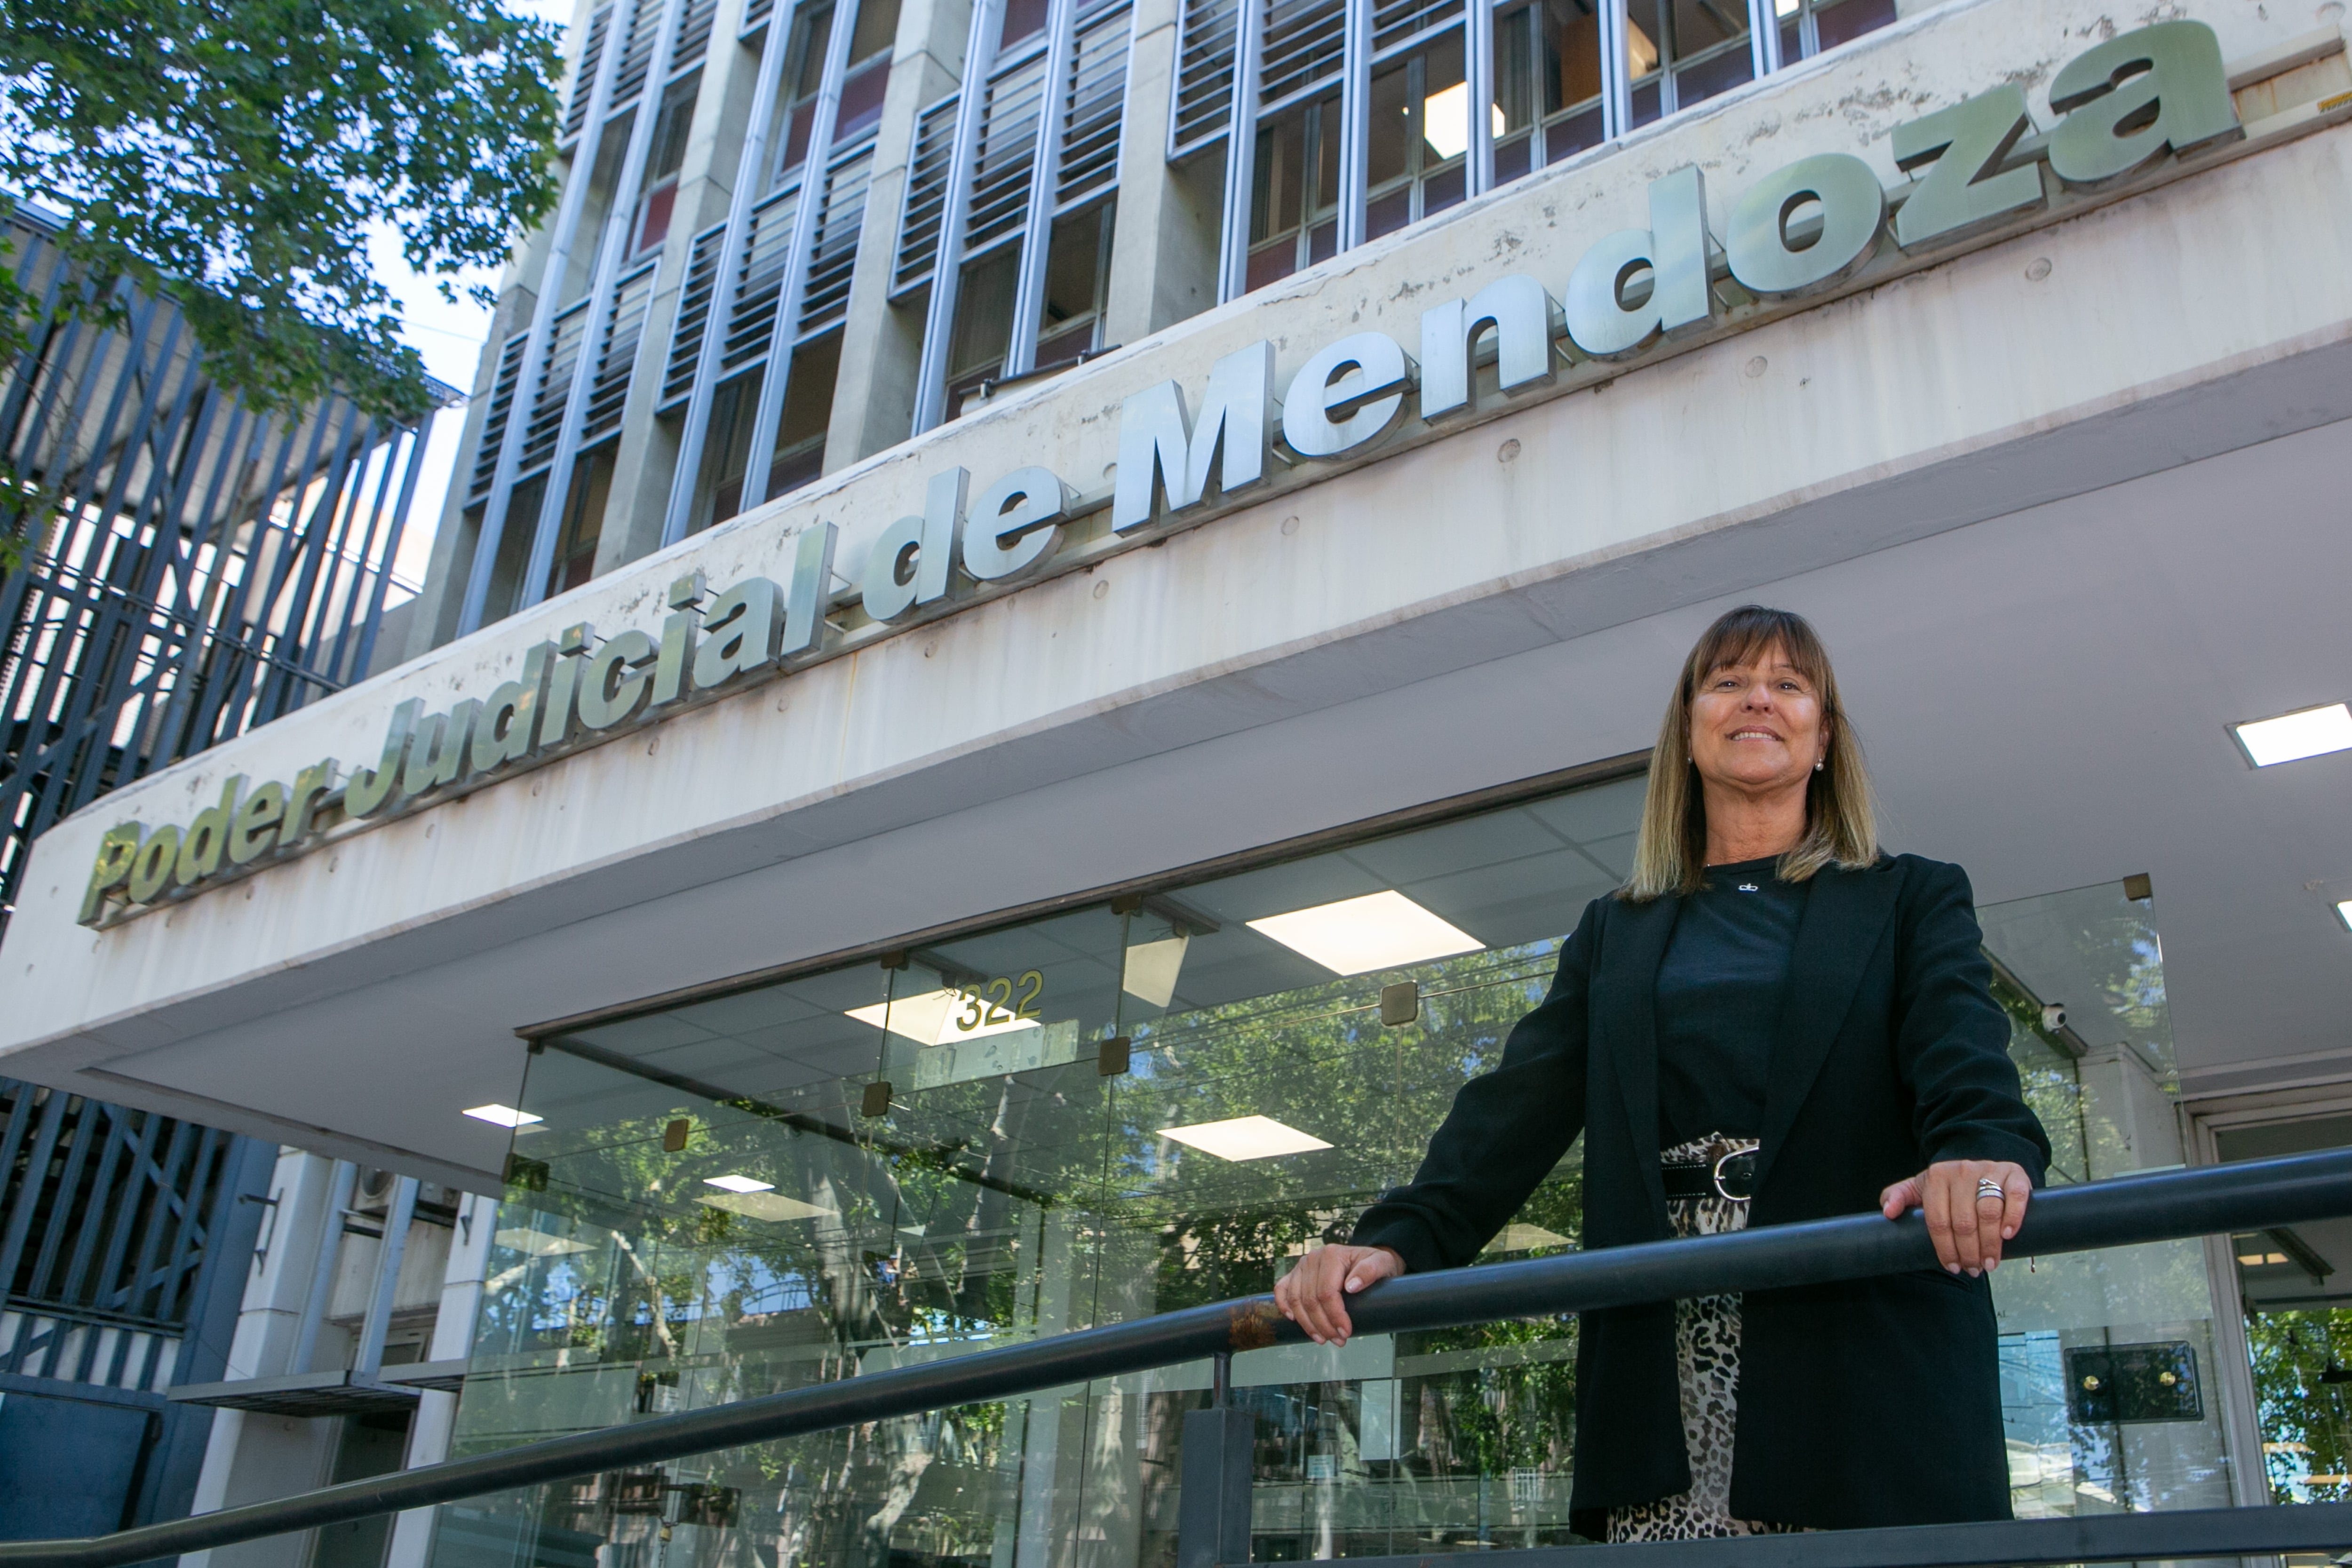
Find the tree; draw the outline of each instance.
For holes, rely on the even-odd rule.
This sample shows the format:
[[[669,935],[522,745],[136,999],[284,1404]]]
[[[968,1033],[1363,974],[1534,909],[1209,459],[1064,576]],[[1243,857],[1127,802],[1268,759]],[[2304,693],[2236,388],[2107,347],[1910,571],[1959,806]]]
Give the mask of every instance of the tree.
[[[14,0],[0,8],[0,219],[15,202],[31,202],[64,215],[58,243],[88,284],[65,308],[108,318],[119,314],[124,287],[173,301],[184,313],[213,379],[258,410],[298,406],[338,389],[373,414],[414,419],[431,404],[421,358],[400,342],[400,308],[368,264],[367,237],[381,224],[401,233],[406,260],[452,298],[463,270],[493,267],[552,204],[558,28],[503,13],[496,0]],[[11,364],[26,351],[35,307],[0,268],[0,352]]]

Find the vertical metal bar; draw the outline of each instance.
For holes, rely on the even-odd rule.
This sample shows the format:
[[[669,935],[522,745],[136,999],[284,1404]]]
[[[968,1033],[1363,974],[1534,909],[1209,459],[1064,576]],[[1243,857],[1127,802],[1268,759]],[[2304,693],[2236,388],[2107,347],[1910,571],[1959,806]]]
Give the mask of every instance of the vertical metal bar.
[[[631,15],[657,0],[612,0],[612,18],[592,85],[587,110],[566,176],[545,265],[541,269],[527,338],[490,486],[477,534],[457,629],[460,637],[478,629],[484,616],[488,588],[518,473],[521,448],[546,360],[564,277],[602,148],[613,84],[621,56],[626,52],[626,33],[622,25],[623,6],[632,6]]]
[[[386,504],[401,464],[402,441],[417,431],[417,426],[395,425],[385,429],[379,441],[371,448],[370,460],[381,459],[373,488],[373,499],[365,503],[367,522],[355,552],[348,559],[350,586],[341,601],[343,607],[330,646],[323,625],[317,639],[325,651],[324,675],[336,685],[347,684],[360,678],[344,661],[354,630],[366,637],[364,617],[352,613],[367,597],[371,562],[378,559],[379,533],[387,524]],[[432,409],[423,416],[421,426],[428,430],[440,411]],[[337,600],[331,589],[324,609],[331,611]],[[366,488],[364,473],[360,485],[354,486],[355,497]],[[343,570],[339,565],[337,581],[343,579]],[[387,571],[391,557],[382,557]]]
[[[1235,30],[1233,97],[1227,135],[1219,270],[1219,301],[1234,300],[1246,291],[1250,218],[1253,207],[1256,126],[1262,60],[1264,0],[1238,0]]]
[[[148,1282],[175,1211],[177,1171],[199,1140],[194,1128],[187,1122],[177,1122],[163,1162],[152,1173],[155,1196],[148,1209],[136,1263],[119,1289],[118,1310],[131,1315],[143,1315],[140,1304],[146,1293]]]
[[[135,552],[124,596],[110,597],[105,647],[92,647],[98,662],[79,661],[65,726],[68,747],[77,749],[85,738],[102,754],[136,676],[144,634],[153,616],[142,606],[155,598],[177,539],[172,521],[155,515],[158,494],[171,480],[170,469],[161,462],[152,464],[145,489],[134,505],[128,498],[138,450],[150,443],[168,384],[174,387],[162,427],[168,430],[184,417],[186,406],[202,380],[197,355],[192,353],[175,380],[166,384],[184,321],[173,310],[137,420],[122,447],[102,516],[127,520],[129,548]],[[55,773],[48,799],[60,800],[65,813],[79,809],[97,795],[104,770],[94,756],[88,763]]]
[[[1465,60],[1469,103],[1469,135],[1466,169],[1468,195],[1475,197],[1495,188],[1493,118],[1496,96],[1493,0],[1467,0]]]
[[[108,1227],[108,1247],[93,1281],[92,1299],[100,1306],[105,1305],[119,1282],[121,1268],[139,1219],[140,1200],[147,1185],[147,1168],[154,1163],[153,1140],[162,1127],[173,1125],[170,1120],[149,1112],[118,1112],[121,1116],[140,1115],[142,1124],[134,1131],[125,1132],[131,1156],[121,1180],[120,1190]]]
[[[1050,0],[1037,142],[1033,158],[1031,186],[1020,250],[1004,374],[1016,377],[1034,370],[1043,312],[1045,275],[1057,195],[1065,119],[1070,91],[1076,10],[1076,0]]]
[[[1782,68],[1780,32],[1774,0],[1748,0],[1751,32],[1751,51],[1754,72],[1759,80]]]
[[[318,1245],[317,1261],[305,1300],[286,1372],[297,1374],[310,1371],[334,1282],[344,1216],[352,1203],[357,1177],[357,1166],[350,1161],[337,1161],[334,1165]]]
[[[747,512],[766,500],[777,431],[783,409],[814,238],[829,194],[834,132],[851,35],[855,29],[856,0],[835,0],[808,145],[804,156],[790,246],[782,274],[738,508]]]
[[[1621,138],[1632,129],[1629,64],[1625,11],[1626,0],[1600,0],[1599,10],[1603,121],[1602,132],[1604,141]]]
[[[544,487],[530,550],[518,597],[518,607],[527,608],[542,601],[579,453],[585,414],[611,325],[616,285],[630,251],[646,168],[667,90],[666,83],[684,0],[663,0],[644,87],[640,90],[612,205],[606,211],[589,290],[589,301],[556,443]]]
[[[404,533],[426,453],[430,428],[422,425],[413,431],[407,463],[397,504],[367,611],[352,679],[363,679],[372,666],[373,658],[393,570]]]
[[[1213,1359],[1213,1404],[1210,1409],[1189,1412],[1184,1418],[1181,1447],[1176,1568],[1229,1568],[1249,1562],[1251,1548],[1252,1467],[1255,1424],[1253,1413],[1230,1404],[1230,1352],[1218,1352]]]
[[[771,15],[763,36],[751,109],[697,357],[695,375],[682,426],[662,532],[665,547],[685,538],[690,524],[728,327],[740,300],[742,270],[740,261],[749,236],[751,212],[765,193],[769,158],[768,146],[797,5],[787,5],[784,16]]]
[[[986,104],[986,86],[1001,22],[1003,0],[975,0],[971,11],[939,234],[929,292],[911,434],[919,436],[943,422],[946,413],[946,380],[961,280],[961,254],[968,227],[971,188],[977,159],[977,145]]]
[[[378,1257],[374,1287],[355,1355],[353,1371],[371,1379],[380,1372],[385,1339],[395,1300],[397,1279],[420,1185],[414,1177],[400,1177],[394,1185]]]
[[[234,589],[220,595],[218,635],[232,647],[238,647],[235,630],[254,594],[259,576],[257,564],[278,500],[289,482],[289,468],[306,426],[310,431],[311,458],[302,459],[305,474],[323,437],[333,403],[331,399],[320,404],[307,422],[299,416],[287,423],[279,437],[268,484],[257,491],[252,516],[252,528]],[[199,745],[208,744],[217,735],[229,696],[241,679],[235,670],[226,670],[208,680],[192,728]],[[225,524],[223,535],[224,552],[229,552],[235,531]],[[233,556],[226,552],[217,569],[225,577]],[[272,420],[257,437],[257,447],[271,426]]]
[[[1371,0],[1345,0],[1341,108],[1340,191],[1338,248],[1343,253],[1363,244],[1366,238],[1369,174],[1369,134],[1372,13]]]
[[[313,669],[310,656],[312,638],[319,631],[320,582],[326,582],[330,595],[352,517],[360,504],[366,454],[375,447],[379,422],[370,417],[362,427],[354,405],[354,417],[347,427],[335,461],[305,526],[300,572],[285,618],[293,641],[290,650],[282,634],[273,649],[277,657],[268,685],[260,694],[259,709],[265,722],[300,704],[304,674]]]
[[[74,1246],[54,1300],[69,1302],[79,1300],[100,1240],[110,1232],[109,1211],[120,1205],[107,1201],[119,1185],[113,1177],[128,1134],[126,1124],[131,1112],[99,1102],[85,1100],[85,1124],[94,1118],[104,1124],[106,1132],[92,1178],[90,1199],[75,1231]]]
[[[39,1127],[36,1134],[14,1211],[9,1216],[5,1233],[0,1233],[0,1310],[6,1306],[55,1146],[63,1121],[68,1096],[61,1090],[47,1089]],[[11,1350],[4,1370],[13,1371],[21,1359],[24,1338],[20,1334],[18,1345]]]
[[[231,1136],[213,1129],[202,1129],[189,1163],[184,1192],[174,1184],[173,1194],[178,1219],[167,1258],[158,1273],[157,1285],[162,1289],[152,1313],[156,1319],[169,1321],[181,1316],[173,1308],[184,1277],[201,1258],[203,1209],[202,1197],[210,1175]],[[148,1287],[142,1279],[142,1291]]]

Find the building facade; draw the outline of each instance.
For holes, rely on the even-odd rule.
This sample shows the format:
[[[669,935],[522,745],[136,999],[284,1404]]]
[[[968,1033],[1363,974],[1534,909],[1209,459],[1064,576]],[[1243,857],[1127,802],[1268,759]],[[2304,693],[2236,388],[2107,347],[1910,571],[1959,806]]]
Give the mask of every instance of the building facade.
[[[2079,0],[1545,5],[615,5],[576,24],[565,201],[511,274],[404,664],[68,816],[42,839],[1,957],[0,1062],[47,1083],[121,1082],[154,1103],[483,1199],[426,1347],[437,1426],[402,1462],[498,1447],[1257,1290],[1404,1177],[1452,1094],[1541,994],[1564,934],[1624,876],[1659,711],[1692,637],[1731,604],[1784,604],[1822,627],[1876,775],[1891,845],[1966,866],[2019,1065],[2066,1181],[2352,1142],[2352,847],[2339,809],[2352,748],[2336,602],[2352,552],[2337,525],[2352,412],[2352,87],[2338,9],[2208,3],[2122,19]],[[440,1508],[351,1549],[406,1563],[835,1563],[1118,1568],[1172,1562],[1181,1415],[1207,1398],[1205,1367],[1166,1372]],[[2338,1498],[2348,1485],[2351,1224],[2046,1260],[1997,1277],[2012,1505],[2029,1516]],[[1255,1557],[1426,1553],[1565,1540],[1574,1456],[1571,1321],[1252,1352],[1234,1371],[1257,1421]],[[1486,1255],[1576,1246],[1581,1175],[1572,1150]]]
[[[9,266],[34,310],[26,355],[0,368],[0,538],[15,547],[0,562],[0,924],[5,930],[39,835],[112,791],[362,679],[378,658],[393,563],[415,486],[425,427],[372,417],[339,395],[297,409],[258,415],[213,380],[177,307],[118,286],[113,317],[69,307],[94,286],[60,251],[47,214],[17,206],[5,232]],[[0,1079],[0,1537],[91,1534],[182,1515],[199,1500],[213,1413],[173,1394],[227,1373],[248,1260],[268,1255],[275,1207],[269,1145],[215,1127],[202,1102],[163,1109],[98,1079],[67,1088]],[[23,974],[8,989],[12,1001],[40,982]],[[405,616],[395,612],[392,641],[404,646]]]

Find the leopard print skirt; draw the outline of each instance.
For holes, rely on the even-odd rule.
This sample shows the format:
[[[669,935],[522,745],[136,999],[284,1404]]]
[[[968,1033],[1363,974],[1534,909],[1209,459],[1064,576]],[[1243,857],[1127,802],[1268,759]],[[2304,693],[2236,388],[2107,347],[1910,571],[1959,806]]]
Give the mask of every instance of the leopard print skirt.
[[[1614,1543],[1788,1532],[1795,1527],[1734,1518],[1728,1513],[1741,1328],[1741,1298],[1735,1293],[1679,1300],[1675,1307],[1680,1405],[1693,1483],[1688,1490],[1642,1504],[1609,1510],[1606,1541]],[[1749,1204],[1711,1194],[1702,1198],[1669,1201],[1666,1208],[1676,1237],[1725,1234],[1745,1228]],[[1665,1160],[1704,1159],[1711,1164],[1726,1153],[1757,1147],[1755,1141],[1713,1135],[1663,1151]]]

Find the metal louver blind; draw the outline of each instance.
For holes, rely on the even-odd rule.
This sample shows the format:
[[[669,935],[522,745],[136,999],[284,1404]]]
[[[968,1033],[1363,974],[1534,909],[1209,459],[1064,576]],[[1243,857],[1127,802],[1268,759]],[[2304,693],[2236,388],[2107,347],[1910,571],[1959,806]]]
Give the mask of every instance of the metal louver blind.
[[[1376,52],[1406,40],[1423,30],[1462,16],[1462,0],[1378,0],[1374,8],[1372,49]]]
[[[605,45],[613,9],[609,5],[593,13],[587,39],[576,70],[561,138],[565,144],[576,138],[585,120],[594,80]]]
[[[661,6],[658,0],[637,0],[631,12],[625,45],[614,77],[609,112],[616,112],[634,101],[644,85],[655,45]]]
[[[515,395],[520,368],[528,345],[528,331],[512,333],[503,344],[483,425],[468,492],[468,501],[479,500],[491,487]]]
[[[1294,94],[1337,76],[1342,66],[1346,10],[1342,0],[1264,0],[1260,104],[1269,110]],[[1391,0],[1408,8],[1426,0]]]
[[[1232,110],[1235,68],[1234,53],[1240,0],[1185,0],[1172,110],[1169,156],[1172,160],[1220,142],[1227,131]]]
[[[0,1348],[0,1372],[136,1389],[158,1389],[168,1384],[175,1367],[211,1226],[217,1222],[234,1139],[226,1133],[14,1080],[0,1079],[0,1211],[17,1217],[0,1252],[10,1330]]]
[[[870,140],[862,149],[835,163],[830,168],[810,261],[798,334],[804,338],[835,325],[845,316],[871,174],[873,149]]]
[[[966,245],[967,255],[975,254],[1021,231],[1024,224],[1045,93],[1045,56],[1040,53],[989,83],[974,167]]]
[[[1057,209],[1116,185],[1131,23],[1128,8],[1122,5],[1086,24],[1076,36],[1064,105],[1061,165],[1055,196]]]
[[[746,8],[739,37],[748,37],[764,24],[772,13],[773,0],[751,0]]]
[[[891,291],[894,298],[918,288],[930,278],[944,215],[960,94],[952,94],[924,110],[919,118],[905,199]]]
[[[631,380],[657,271],[657,261],[649,261],[619,280],[615,288],[608,324],[583,418],[582,443],[583,448],[618,429],[625,411]]]
[[[722,342],[719,374],[725,375],[764,358],[769,344],[781,280],[789,254],[799,192],[795,189],[770,198],[752,213],[740,269],[737,301]]]
[[[554,320],[545,365],[533,398],[518,470],[518,479],[549,462],[557,445],[572,381],[584,335],[590,300],[584,299],[561,312]]]
[[[722,223],[694,236],[661,384],[658,408],[666,410],[684,401],[691,393],[699,361],[703,337],[715,293],[727,226]]]
[[[673,47],[670,70],[674,73],[698,61],[706,51],[716,15],[718,0],[688,0],[680,15],[677,37]]]

